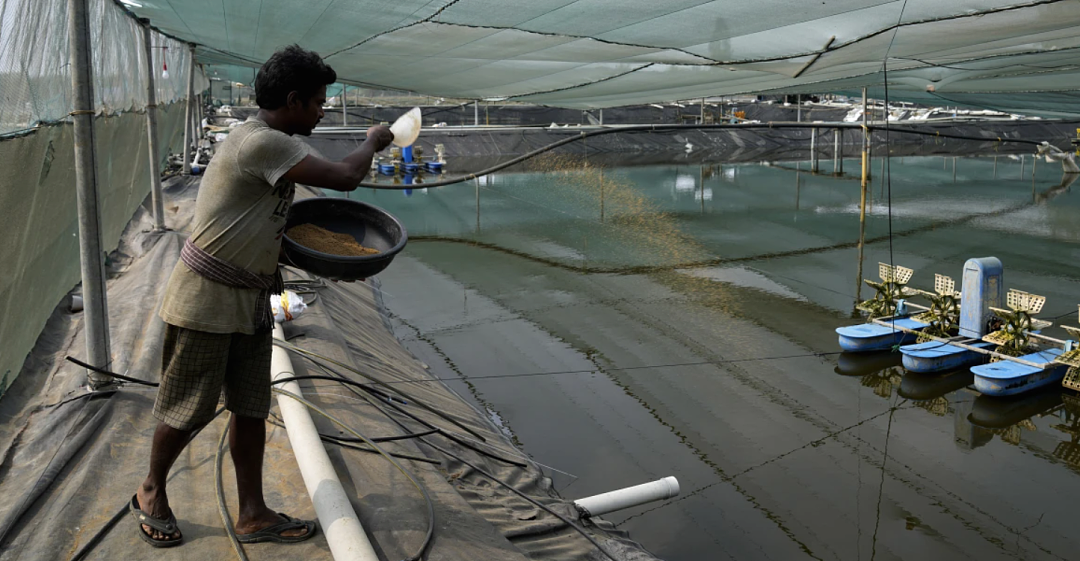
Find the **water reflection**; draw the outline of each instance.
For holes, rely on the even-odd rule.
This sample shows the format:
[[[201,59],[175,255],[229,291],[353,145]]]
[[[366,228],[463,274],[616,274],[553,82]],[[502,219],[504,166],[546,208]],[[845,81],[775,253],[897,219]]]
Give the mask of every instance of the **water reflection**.
[[[838,355],[835,373],[847,376],[864,376],[895,367],[899,367],[902,361],[902,355],[898,352],[860,353],[851,353],[845,352]]]
[[[967,369],[939,374],[923,374],[904,371],[894,353],[843,353],[837,358],[836,373],[846,376],[858,377],[860,386],[868,388],[873,395],[890,401],[894,396],[911,401],[911,405],[938,417],[953,416],[955,441],[958,446],[972,450],[989,444],[996,437],[1006,444],[1016,447],[1024,443],[1026,434],[1035,434],[1050,428],[1065,436],[1065,440],[1055,439],[1052,450],[1045,449],[1039,457],[1058,459],[1080,469],[1080,397],[1056,385],[1016,396],[1000,397],[980,395],[969,388],[973,382],[973,374]],[[1027,445],[1038,448],[1043,442],[1032,442]]]
[[[905,372],[898,391],[899,395],[904,398],[919,401],[936,400],[956,391],[971,385],[975,379],[970,369],[962,369],[951,372],[940,374],[927,374],[912,372]]]

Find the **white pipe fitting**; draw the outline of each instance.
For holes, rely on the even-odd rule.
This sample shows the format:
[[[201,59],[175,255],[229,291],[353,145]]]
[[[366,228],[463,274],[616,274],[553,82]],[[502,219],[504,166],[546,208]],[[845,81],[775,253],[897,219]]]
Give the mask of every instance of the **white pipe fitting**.
[[[585,517],[601,515],[655,501],[664,500],[677,496],[680,491],[679,483],[675,477],[670,476],[656,481],[575,500],[574,503]]]
[[[379,560],[330,461],[307,407],[302,403],[282,394],[277,394],[277,401],[298,465],[332,555],[335,561],[375,561]],[[275,345],[272,351],[272,372],[274,380],[295,376],[287,351]],[[281,389],[302,397],[300,386],[296,381],[278,385]],[[273,337],[284,342],[284,332],[280,324],[275,324]]]

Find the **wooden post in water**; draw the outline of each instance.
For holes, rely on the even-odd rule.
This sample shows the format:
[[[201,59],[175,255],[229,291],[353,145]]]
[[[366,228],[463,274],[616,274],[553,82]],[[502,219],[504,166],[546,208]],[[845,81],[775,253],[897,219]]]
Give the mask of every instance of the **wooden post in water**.
[[[699,166],[699,181],[700,197],[701,201],[700,205],[702,214],[704,214],[705,210],[704,178],[704,164]]]
[[[869,161],[869,130],[867,126],[867,89],[863,87],[863,135],[862,158],[861,194],[860,207],[860,230],[858,248],[858,257],[856,299],[856,306],[861,300],[861,288],[863,268],[863,261],[865,234],[865,225]]]

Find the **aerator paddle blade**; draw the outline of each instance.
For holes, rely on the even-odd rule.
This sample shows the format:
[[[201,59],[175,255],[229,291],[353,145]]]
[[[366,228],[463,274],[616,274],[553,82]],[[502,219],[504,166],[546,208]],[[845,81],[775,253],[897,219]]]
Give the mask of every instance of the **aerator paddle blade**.
[[[1032,314],[1038,314],[1041,310],[1046,300],[1046,296],[1040,296],[1015,289],[1010,289],[1007,295],[1007,305],[1015,311],[1023,311]]]
[[[910,281],[914,271],[912,269],[901,266],[895,266],[884,263],[879,263],[879,275],[882,280],[886,282],[895,282],[901,284],[905,284]]]

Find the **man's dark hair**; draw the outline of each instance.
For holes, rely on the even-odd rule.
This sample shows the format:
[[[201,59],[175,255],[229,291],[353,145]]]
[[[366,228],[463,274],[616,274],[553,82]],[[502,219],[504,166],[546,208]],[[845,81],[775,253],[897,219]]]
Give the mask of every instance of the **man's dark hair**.
[[[274,53],[260,69],[255,80],[256,102],[261,109],[272,110],[285,106],[289,92],[296,91],[301,99],[307,103],[320,87],[334,83],[338,79],[335,71],[323,61],[317,53],[302,48],[295,44],[283,48]]]

